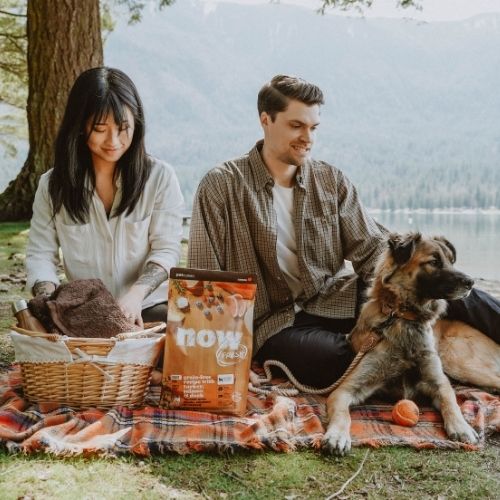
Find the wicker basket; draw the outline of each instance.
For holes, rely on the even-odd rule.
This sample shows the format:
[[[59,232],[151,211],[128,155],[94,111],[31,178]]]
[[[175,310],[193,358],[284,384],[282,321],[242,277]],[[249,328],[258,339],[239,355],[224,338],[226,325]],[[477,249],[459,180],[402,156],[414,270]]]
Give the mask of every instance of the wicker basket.
[[[157,333],[165,330],[165,323],[147,324],[144,331],[122,334],[115,339],[60,337],[59,341],[64,343],[74,361],[69,362],[57,362],[47,361],[26,362],[18,359],[16,351],[16,360],[21,367],[24,395],[30,402],[43,403],[57,403],[77,409],[85,409],[90,408],[107,409],[117,406],[125,406],[133,408],[142,406],[152,371],[163,349],[164,335]],[[157,338],[146,346],[149,358],[148,364],[118,363],[105,359],[118,341],[124,343],[120,347],[132,347],[141,338]],[[54,343],[54,335],[29,331],[16,327],[10,327],[14,332],[31,337],[27,339],[23,338],[23,342],[28,342],[28,348],[33,342],[33,349],[40,349],[40,342]]]

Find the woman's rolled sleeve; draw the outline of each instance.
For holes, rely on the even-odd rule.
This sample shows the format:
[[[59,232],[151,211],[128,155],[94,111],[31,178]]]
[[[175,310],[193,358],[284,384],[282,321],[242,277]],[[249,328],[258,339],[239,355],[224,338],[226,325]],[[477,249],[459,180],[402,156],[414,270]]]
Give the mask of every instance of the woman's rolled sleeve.
[[[59,285],[59,280],[57,274],[57,266],[59,262],[59,242],[55,225],[52,215],[52,206],[49,195],[48,186],[50,172],[41,176],[33,205],[33,215],[31,221],[25,261],[27,276],[26,288],[31,291],[36,281],[49,281]]]

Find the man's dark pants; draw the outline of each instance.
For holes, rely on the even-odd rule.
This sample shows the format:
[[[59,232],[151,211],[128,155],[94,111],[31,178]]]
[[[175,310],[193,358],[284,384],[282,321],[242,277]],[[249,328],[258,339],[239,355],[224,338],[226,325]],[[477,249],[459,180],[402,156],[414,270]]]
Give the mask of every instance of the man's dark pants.
[[[267,340],[254,358],[261,363],[270,358],[283,362],[301,383],[319,388],[328,387],[344,373],[355,356],[346,340],[346,336],[355,325],[356,319],[331,319],[311,315],[301,311],[296,316],[294,325],[283,330]],[[479,330],[500,344],[500,301],[483,291],[473,288],[468,297],[449,302],[446,319],[463,321]]]

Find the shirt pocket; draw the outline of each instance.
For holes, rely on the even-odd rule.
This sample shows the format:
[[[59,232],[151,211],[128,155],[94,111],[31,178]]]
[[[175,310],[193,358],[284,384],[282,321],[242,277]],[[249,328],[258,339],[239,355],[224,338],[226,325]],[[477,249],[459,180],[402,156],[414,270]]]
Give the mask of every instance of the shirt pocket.
[[[129,220],[125,219],[123,229],[123,251],[127,259],[131,259],[135,262],[145,260],[150,250],[149,231],[151,220],[151,215],[147,215],[144,219],[137,221]]]
[[[71,271],[74,266],[86,265],[92,260],[91,243],[90,224],[70,225],[61,223],[57,229],[59,241],[65,264]]]
[[[332,271],[335,267],[336,257],[336,252],[339,248],[337,238],[338,233],[333,220],[325,215],[315,216],[304,219],[304,239],[303,243],[306,260],[309,266],[316,267],[320,267],[324,270]]]

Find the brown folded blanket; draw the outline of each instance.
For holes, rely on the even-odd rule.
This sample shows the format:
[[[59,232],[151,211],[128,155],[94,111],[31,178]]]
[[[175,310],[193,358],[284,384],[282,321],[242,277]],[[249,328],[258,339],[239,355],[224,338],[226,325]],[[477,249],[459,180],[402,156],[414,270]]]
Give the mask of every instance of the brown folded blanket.
[[[59,333],[74,337],[108,338],[123,332],[136,331],[140,328],[126,319],[120,308],[111,294],[105,287],[100,279],[88,279],[84,280],[76,280],[60,286],[45,302],[45,306],[53,326],[48,331]],[[38,298],[30,300],[30,309],[47,327],[47,313],[43,311],[39,299]]]

